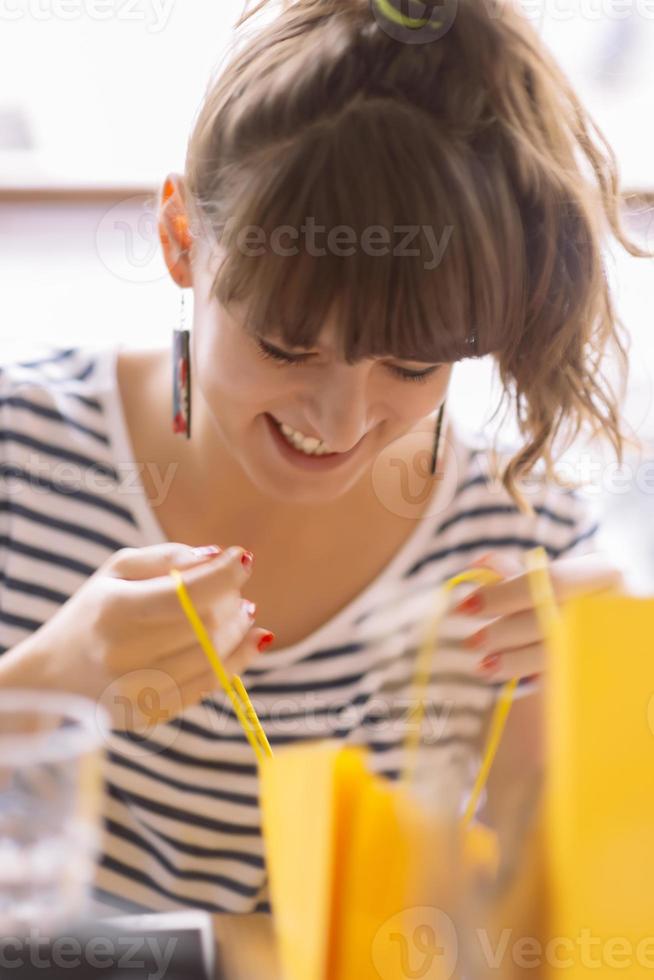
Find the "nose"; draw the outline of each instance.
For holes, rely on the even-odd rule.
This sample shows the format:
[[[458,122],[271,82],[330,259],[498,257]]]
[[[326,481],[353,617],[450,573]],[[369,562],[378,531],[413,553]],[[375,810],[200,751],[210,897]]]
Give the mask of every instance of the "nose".
[[[307,410],[308,420],[331,451],[338,452],[345,452],[354,448],[370,428],[370,415],[366,381],[368,374],[368,370],[365,365],[357,366],[346,365],[337,367],[317,385],[313,388]]]

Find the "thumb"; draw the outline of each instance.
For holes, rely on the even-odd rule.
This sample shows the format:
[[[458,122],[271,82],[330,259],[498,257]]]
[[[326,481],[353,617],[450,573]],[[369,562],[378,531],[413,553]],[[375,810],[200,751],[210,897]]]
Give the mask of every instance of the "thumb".
[[[171,542],[165,542],[141,548],[127,548],[121,549],[112,555],[103,566],[103,571],[110,576],[128,580],[141,580],[167,575],[173,568],[184,569],[208,561],[222,553],[222,549],[214,545],[196,548],[181,543]]]

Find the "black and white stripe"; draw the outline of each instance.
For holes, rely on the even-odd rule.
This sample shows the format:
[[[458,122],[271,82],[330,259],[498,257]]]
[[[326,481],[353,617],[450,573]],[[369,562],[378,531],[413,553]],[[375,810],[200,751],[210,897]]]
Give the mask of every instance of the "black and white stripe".
[[[301,643],[268,653],[245,676],[245,681],[274,748],[326,737],[369,746],[371,767],[393,779],[401,772],[418,629],[432,608],[435,587],[489,549],[516,556],[541,544],[553,558],[590,549],[595,528],[576,495],[542,488],[532,518],[521,514],[503,490],[489,489],[480,452],[461,447],[460,479],[451,497],[435,516],[424,519],[384,573],[331,621]],[[134,469],[115,378],[115,351],[68,349],[0,370],[0,652],[6,651],[49,619],[110,554],[124,546],[139,547],[164,540],[138,480],[122,483],[125,467]],[[144,737],[115,732],[111,737],[105,764],[105,824],[96,891],[103,908],[140,911],[191,905],[213,911],[243,912],[269,909],[261,835],[256,766],[231,707],[218,692],[167,724],[156,726]],[[474,675],[471,661],[456,644],[457,633],[451,617],[444,622],[429,689],[430,751],[443,772],[462,767],[474,771],[475,746],[495,692]]]

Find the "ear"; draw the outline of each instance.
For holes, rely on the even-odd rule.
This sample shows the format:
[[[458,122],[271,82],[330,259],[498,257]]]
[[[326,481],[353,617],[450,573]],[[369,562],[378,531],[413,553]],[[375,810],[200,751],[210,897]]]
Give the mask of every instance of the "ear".
[[[175,173],[169,173],[165,179],[161,194],[158,230],[166,265],[174,281],[181,287],[188,287],[192,285],[192,270],[190,255],[193,241],[189,227],[189,219],[185,205],[183,176]]]

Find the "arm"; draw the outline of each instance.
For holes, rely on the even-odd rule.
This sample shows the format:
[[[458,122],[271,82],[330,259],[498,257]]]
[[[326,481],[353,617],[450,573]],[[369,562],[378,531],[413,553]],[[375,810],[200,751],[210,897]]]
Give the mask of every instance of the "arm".
[[[33,688],[46,686],[46,674],[42,657],[34,640],[34,633],[11,649],[6,651],[0,658],[0,690],[10,688]]]

